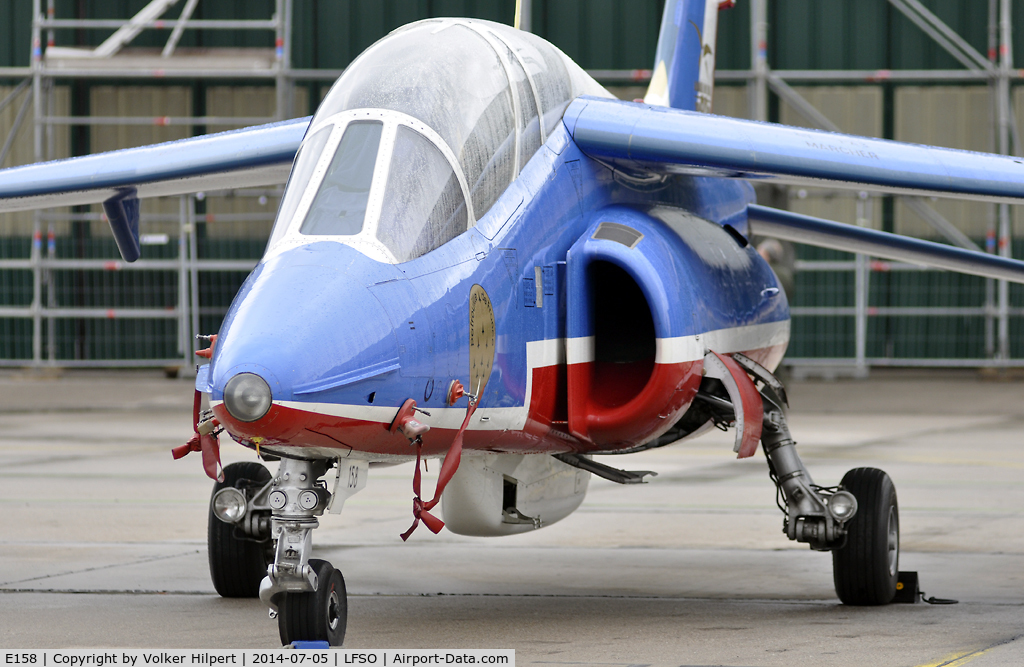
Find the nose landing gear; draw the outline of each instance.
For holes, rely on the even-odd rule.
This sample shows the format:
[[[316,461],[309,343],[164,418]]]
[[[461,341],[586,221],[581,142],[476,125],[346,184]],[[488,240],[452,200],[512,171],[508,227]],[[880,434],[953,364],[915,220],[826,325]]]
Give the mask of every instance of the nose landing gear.
[[[230,596],[237,589],[217,584],[218,580],[245,582],[237,596],[259,597],[269,606],[271,618],[277,618],[282,644],[289,644],[297,640],[327,641],[333,646],[340,646],[344,640],[347,623],[347,591],[342,573],[325,560],[311,559],[312,531],[319,525],[318,518],[328,506],[331,496],[321,478],[328,470],[328,461],[283,458],[275,477],[257,463],[232,464],[225,469],[225,482],[215,486],[211,506],[209,551],[215,586],[222,595]]]

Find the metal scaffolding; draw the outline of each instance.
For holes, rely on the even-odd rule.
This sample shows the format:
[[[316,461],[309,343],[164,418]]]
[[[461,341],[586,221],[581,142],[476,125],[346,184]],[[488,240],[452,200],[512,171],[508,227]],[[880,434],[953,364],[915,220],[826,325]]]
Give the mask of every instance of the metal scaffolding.
[[[976,308],[894,308],[869,306],[868,294],[872,272],[887,271],[903,272],[927,270],[915,265],[876,261],[858,254],[853,261],[796,261],[795,270],[805,272],[854,271],[854,307],[792,307],[792,316],[854,317],[854,356],[841,358],[787,357],[784,363],[801,368],[821,367],[826,373],[847,372],[863,378],[872,366],[944,367],[1024,367],[1024,359],[1010,358],[1010,317],[1024,315],[1024,309],[1010,307],[1009,284],[1005,281],[986,280],[986,304]],[[1011,0],[989,0],[989,56],[983,55],[917,0],[887,0],[890,4],[966,68],[957,70],[772,70],[768,64],[768,0],[750,0],[750,68],[746,70],[716,70],[716,81],[746,85],[748,118],[764,121],[769,119],[769,90],[780,98],[809,124],[823,130],[840,132],[839,127],[791,86],[810,84],[952,83],[957,84],[988,83],[993,101],[993,152],[1019,155],[1022,148],[1011,98],[1011,83],[1024,77],[1024,71],[1012,67]],[[922,317],[933,316],[980,316],[985,318],[987,358],[896,358],[867,356],[868,318],[888,316]],[[897,198],[948,242],[959,247],[1011,257],[1011,218],[1009,205],[992,205],[986,247],[982,248],[920,197]],[[650,81],[651,70],[591,70],[589,74],[606,83],[641,85]],[[856,225],[870,225],[875,197],[860,192],[857,202]],[[849,197],[847,192],[828,192],[829,197]]]
[[[866,376],[870,366],[900,366],[995,367],[1024,366],[1024,360],[1010,358],[1010,317],[1024,312],[1010,307],[1008,282],[987,280],[986,303],[980,308],[892,308],[868,307],[870,267],[891,271],[923,270],[916,266],[884,262],[870,262],[864,255],[856,255],[855,262],[797,262],[797,271],[831,271],[847,267],[855,272],[854,308],[792,308],[792,315],[855,316],[855,355],[853,359],[789,358],[785,362],[795,366],[822,366],[834,369],[852,369],[854,376]],[[989,82],[995,113],[995,151],[1007,155],[1020,153],[1021,145],[1011,99],[1011,80],[1021,77],[1021,71],[1012,69],[1011,0],[989,0],[989,56],[985,57],[917,0],[889,0],[890,4],[964,66],[965,70],[849,71],[772,71],[767,65],[767,0],[751,0],[750,30],[751,38],[751,65],[749,71],[719,71],[716,76],[719,81],[746,81],[750,118],[768,120],[768,89],[775,93],[810,124],[824,130],[839,131],[837,126],[792,88],[788,83],[915,82]],[[870,358],[866,356],[867,322],[869,316],[985,316],[987,359],[942,359]],[[898,198],[951,244],[978,251],[982,249],[920,197]],[[986,251],[1011,258],[1011,220],[1009,204],[998,204],[998,214],[991,215]],[[856,225],[870,224],[871,201],[864,192],[859,194]]]
[[[291,117],[295,74],[291,71],[290,50],[292,0],[276,0],[274,15],[266,20],[192,20],[198,0],[187,0],[178,20],[161,20],[159,16],[178,0],[153,0],[132,18],[113,20],[66,19],[55,16],[55,0],[46,0],[45,15],[42,0],[33,0],[30,68],[0,68],[0,76],[28,76],[0,104],[0,111],[30,86],[0,154],[1,165],[25,119],[29,104],[33,107],[33,149],[36,162],[55,158],[54,128],[60,126],[215,126],[260,124]],[[190,368],[193,363],[193,337],[200,329],[200,273],[223,271],[250,272],[256,261],[199,259],[196,230],[196,196],[179,197],[178,216],[142,214],[140,224],[178,221],[177,259],[142,259],[130,264],[119,260],[58,258],[56,251],[55,224],[64,221],[104,221],[102,214],[58,213],[51,210],[34,211],[31,251],[28,259],[0,259],[0,269],[32,271],[32,301],[28,307],[0,307],[1,318],[32,319],[32,359],[0,359],[0,366],[157,366]],[[271,117],[187,116],[183,117],[83,116],[55,115],[55,80],[101,79],[134,81],[158,79],[269,80],[275,84],[276,113]],[[80,320],[121,319],[174,320],[177,324],[177,357],[122,359],[57,358],[57,321],[63,318]],[[57,302],[54,273],[60,271],[115,272],[176,272],[177,294],[174,308],[98,308],[61,306]],[[273,31],[274,49],[182,49],[177,46],[185,29]],[[112,35],[96,48],[55,47],[54,30],[116,28]],[[170,37],[160,54],[123,50],[140,31],[151,28],[171,29]],[[266,193],[251,193],[266,202]],[[41,48],[46,34],[46,49]]]
[[[118,20],[65,19],[55,16],[53,0],[33,1],[31,66],[26,68],[0,68],[0,77],[24,79],[0,104],[0,111],[22,98],[13,129],[0,148],[0,167],[9,155],[15,135],[33,107],[34,156],[37,161],[54,158],[54,127],[127,125],[206,126],[248,125],[291,117],[295,84],[304,81],[334,81],[342,71],[291,68],[292,0],[276,0],[274,16],[263,20],[192,20],[198,0],[187,0],[178,20],[158,18],[174,1],[153,0],[134,17]],[[195,197],[179,198],[177,259],[144,259],[133,264],[101,259],[60,259],[55,252],[54,225],[64,219],[101,220],[101,214],[60,214],[45,210],[34,213],[31,250],[28,259],[0,259],[0,268],[32,271],[32,305],[0,308],[0,317],[32,320],[32,359],[0,359],[0,366],[192,366],[192,336],[199,332],[200,301],[199,277],[202,272],[251,270],[256,261],[199,259],[197,251]],[[1024,309],[1011,308],[1007,282],[987,280],[986,303],[975,308],[895,308],[870,306],[868,296],[873,274],[882,271],[898,272],[921,271],[921,267],[873,260],[858,254],[852,262],[798,261],[795,268],[801,272],[853,271],[853,307],[793,307],[793,316],[854,317],[854,356],[846,358],[787,358],[786,363],[799,367],[825,367],[864,376],[872,366],[1024,366],[1024,360],[1010,358],[1010,318],[1024,315]],[[772,70],[768,65],[768,0],[750,0],[750,69],[717,71],[717,81],[746,85],[748,117],[767,120],[770,90],[810,124],[829,131],[838,129],[832,121],[791,86],[800,84],[923,83],[988,83],[993,104],[993,150],[1005,154],[1022,150],[1011,101],[1011,83],[1024,75],[1012,66],[1011,0],[989,0],[989,56],[982,55],[916,0],[887,1],[964,66],[958,70]],[[65,116],[55,112],[54,81],[59,80],[189,80],[274,82],[275,112],[272,117],[182,116]],[[112,318],[172,319],[178,323],[178,358],[116,360],[59,358],[55,344],[55,321],[62,318]],[[987,358],[910,359],[868,356],[868,321],[874,316],[984,316]],[[55,270],[107,271],[177,271],[177,302],[173,308],[69,308],[56,303],[52,283]],[[184,29],[271,31],[275,39],[274,49],[190,50],[177,47]],[[901,201],[946,240],[957,246],[980,250],[974,242],[924,200],[905,196]],[[1011,256],[1010,206],[992,206],[985,251]],[[116,29],[111,37],[90,51],[54,46],[54,31],[68,29]],[[123,48],[143,29],[171,29],[167,43],[158,54],[126,53]],[[589,70],[592,77],[611,85],[644,85],[650,80],[651,70]],[[879,197],[863,195],[857,198],[856,224],[868,224],[877,213]],[[144,214],[141,222],[171,220]]]

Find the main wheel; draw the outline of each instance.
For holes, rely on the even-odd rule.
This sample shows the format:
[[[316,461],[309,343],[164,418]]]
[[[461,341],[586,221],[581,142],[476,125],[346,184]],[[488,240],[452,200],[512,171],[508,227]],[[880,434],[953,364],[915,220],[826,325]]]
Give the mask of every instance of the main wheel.
[[[283,645],[287,645],[297,640],[310,641],[328,641],[331,646],[341,646],[345,637],[347,622],[347,593],[344,580],[340,571],[335,569],[329,562],[310,558],[309,563],[318,575],[318,588],[316,592],[306,593],[282,593],[278,607],[278,621],[280,637]]]
[[[257,597],[262,579],[266,576],[269,563],[273,560],[273,547],[269,535],[264,541],[245,535],[233,524],[226,523],[217,518],[213,510],[213,496],[226,487],[243,488],[247,486],[257,489],[265,485],[271,478],[271,474],[262,464],[255,462],[237,462],[224,467],[224,481],[215,483],[211,497],[208,521],[208,552],[211,577],[216,591],[223,597],[249,598]]]
[[[835,590],[840,600],[847,605],[882,605],[890,603],[895,595],[898,576],[899,536],[899,522],[897,496],[893,483],[885,472],[874,468],[858,468],[849,471],[842,480],[841,485],[856,497],[858,505],[857,513],[847,524],[847,538],[844,547],[833,551],[833,567]]]

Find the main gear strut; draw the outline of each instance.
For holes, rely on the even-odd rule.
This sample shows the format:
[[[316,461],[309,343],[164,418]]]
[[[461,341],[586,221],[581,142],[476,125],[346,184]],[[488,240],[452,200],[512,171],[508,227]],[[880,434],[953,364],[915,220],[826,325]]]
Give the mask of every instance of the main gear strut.
[[[758,435],[769,466],[769,473],[781,498],[779,505],[785,514],[784,531],[789,539],[808,544],[816,550],[830,550],[843,546],[846,534],[846,523],[857,513],[857,500],[852,494],[838,487],[823,487],[816,485],[798,455],[786,418],[787,398],[782,384],[763,366],[739,353],[726,356],[710,352],[705,359],[705,380],[696,398],[706,406],[716,424],[732,423],[737,427],[736,447],[741,457],[752,455]]]

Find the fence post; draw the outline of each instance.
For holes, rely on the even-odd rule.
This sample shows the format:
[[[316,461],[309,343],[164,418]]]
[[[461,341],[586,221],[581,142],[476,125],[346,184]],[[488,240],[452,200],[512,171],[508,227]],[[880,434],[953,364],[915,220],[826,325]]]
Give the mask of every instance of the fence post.
[[[869,371],[866,359],[866,350],[868,303],[868,259],[866,255],[858,253],[855,257],[855,365],[854,376],[858,378],[867,378]],[[856,223],[858,227],[870,227],[870,215],[869,211],[871,204],[867,193],[862,191],[858,195],[856,206]]]
[[[189,240],[189,264],[191,288],[191,316],[192,324],[189,347],[193,344],[192,336],[200,334],[199,284],[197,260],[198,258],[195,207],[195,195],[188,195],[187,200],[187,225]]]
[[[192,367],[192,352],[190,322],[190,300],[188,288],[188,243],[187,236],[189,223],[188,218],[188,197],[182,194],[179,198],[179,229],[178,250],[179,254],[178,283],[178,310],[179,352],[182,356],[183,364],[183,373]]]

